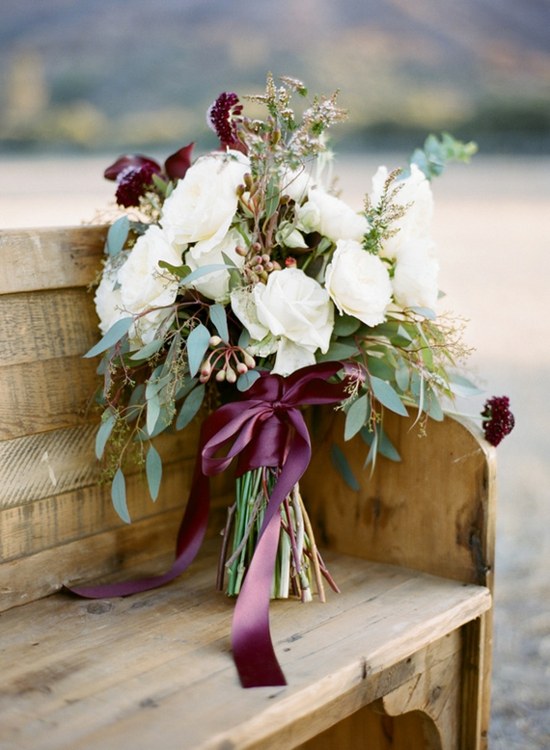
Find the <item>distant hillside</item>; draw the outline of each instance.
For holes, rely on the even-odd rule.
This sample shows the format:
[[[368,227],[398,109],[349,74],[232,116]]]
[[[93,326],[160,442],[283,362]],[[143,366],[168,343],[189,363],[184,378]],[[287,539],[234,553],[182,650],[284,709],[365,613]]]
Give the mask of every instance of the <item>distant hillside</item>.
[[[247,93],[260,90],[267,70],[302,77],[313,91],[341,90],[341,102],[352,112],[346,134],[357,142],[377,142],[441,128],[504,141],[527,136],[535,146],[550,135],[550,3],[546,0],[349,0],[264,0],[252,3],[247,0],[81,0],[19,0],[3,8],[0,29],[0,145],[11,147],[77,146],[90,149],[172,143],[204,137],[204,110],[221,89]]]

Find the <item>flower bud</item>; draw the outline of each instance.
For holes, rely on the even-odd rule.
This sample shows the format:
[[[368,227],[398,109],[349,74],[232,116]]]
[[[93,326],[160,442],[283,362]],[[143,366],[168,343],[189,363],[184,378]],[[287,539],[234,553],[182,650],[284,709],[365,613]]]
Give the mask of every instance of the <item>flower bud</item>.
[[[254,369],[256,365],[254,358],[247,352],[245,351],[243,352],[243,356],[244,364],[246,365],[248,369]]]
[[[249,369],[247,365],[243,362],[239,362],[236,366],[237,373],[240,375],[244,374],[249,371],[247,370]]]
[[[211,347],[215,347],[219,346],[222,342],[222,341],[221,337],[217,335],[210,336],[209,343]]]
[[[222,382],[226,379],[226,374],[225,370],[222,369],[217,372],[215,378],[217,382]]]
[[[237,376],[235,372],[232,367],[228,365],[226,369],[226,379],[228,383],[232,384],[236,382],[237,378]]]

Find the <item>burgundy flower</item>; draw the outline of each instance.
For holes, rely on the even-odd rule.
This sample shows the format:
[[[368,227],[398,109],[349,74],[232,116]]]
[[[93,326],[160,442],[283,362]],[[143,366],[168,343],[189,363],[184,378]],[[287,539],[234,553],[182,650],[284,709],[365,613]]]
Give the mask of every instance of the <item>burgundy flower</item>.
[[[145,156],[137,154],[128,154],[120,157],[104,171],[104,178],[111,180],[117,180],[123,171],[130,167],[138,168],[148,166],[159,174],[161,171],[161,166],[154,160]]]
[[[509,408],[509,399],[507,396],[497,397],[496,396],[487,400],[481,413],[483,427],[486,440],[493,446],[497,446],[502,440],[507,435],[511,432],[515,424],[514,416]]]
[[[207,122],[209,126],[217,135],[223,148],[230,148],[245,151],[246,149],[243,143],[238,139],[238,123],[240,120],[243,107],[239,102],[237,94],[230,92],[222,92],[208,110],[207,115]]]
[[[185,175],[192,162],[192,153],[194,146],[194,142],[190,142],[187,146],[183,147],[167,158],[164,165],[165,174],[172,179],[182,179]]]
[[[153,175],[158,174],[158,170],[150,164],[146,163],[140,166],[128,166],[119,173],[117,180],[116,200],[119,205],[126,207],[138,206],[140,198],[153,184]]]

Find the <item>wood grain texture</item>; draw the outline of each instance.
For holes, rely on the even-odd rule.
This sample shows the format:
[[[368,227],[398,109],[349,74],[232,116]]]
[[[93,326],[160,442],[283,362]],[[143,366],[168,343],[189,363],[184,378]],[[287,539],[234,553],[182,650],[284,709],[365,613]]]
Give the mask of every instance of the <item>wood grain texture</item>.
[[[96,343],[99,337],[98,322],[94,307],[93,294],[85,288],[53,290],[20,294],[0,295],[0,357],[1,367],[70,356],[81,356]]]
[[[54,228],[4,231],[0,233],[0,294],[47,289],[55,289],[88,285],[95,279],[100,265],[107,228],[102,226],[84,226],[80,227]]]
[[[344,444],[342,417],[327,410],[316,430],[312,462],[302,484],[304,494],[321,539],[332,548],[366,558],[405,566],[464,581],[490,585],[494,555],[494,521],[495,451],[465,426],[449,417],[441,422],[428,421],[427,437],[419,437],[412,420],[386,413],[385,427],[403,460],[397,463],[381,458],[373,475],[363,468],[368,449],[359,437]],[[351,490],[336,470],[332,469],[331,448],[334,443],[340,445],[359,483],[359,491]]]
[[[98,482],[100,465],[95,456],[95,439],[97,424],[93,423],[0,441],[0,510],[28,504],[38,500],[85,487]],[[165,463],[195,458],[198,443],[199,423],[197,419],[183,431],[158,436],[153,442]],[[125,466],[125,472],[129,474],[137,472],[138,466]]]
[[[482,587],[468,586],[400,569],[333,555],[329,563],[345,592],[323,604],[298,605],[294,602],[276,602],[272,608],[273,639],[290,682],[287,688],[241,690],[227,647],[232,603],[213,591],[214,550],[210,550],[184,577],[162,589],[125,599],[90,602],[57,596],[3,614],[2,688],[0,698],[2,747],[8,750],[109,747],[125,747],[147,750],[161,741],[164,750],[231,747],[271,749],[296,746],[329,726],[335,715],[347,715],[411,679],[425,667],[427,648],[491,606],[489,592]]]

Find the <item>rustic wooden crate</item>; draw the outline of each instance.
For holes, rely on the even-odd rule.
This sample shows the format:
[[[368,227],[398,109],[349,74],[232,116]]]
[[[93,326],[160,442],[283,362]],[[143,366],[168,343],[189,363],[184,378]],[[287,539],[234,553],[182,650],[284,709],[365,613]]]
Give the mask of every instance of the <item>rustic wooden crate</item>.
[[[313,460],[302,487],[321,544],[344,592],[323,605],[276,601],[271,608],[274,643],[289,682],[288,688],[241,690],[228,650],[232,602],[214,591],[217,534],[232,487],[229,476],[216,485],[216,505],[204,554],[181,579],[162,589],[127,599],[87,602],[58,593],[63,583],[159,568],[170,556],[187,493],[197,440],[197,427],[157,441],[167,467],[159,501],[151,503],[139,472],[128,478],[129,504],[134,523],[125,526],[112,510],[108,487],[100,484],[92,447],[98,415],[90,402],[97,383],[95,364],[81,356],[97,340],[97,324],[89,287],[100,267],[105,228],[87,227],[0,233],[0,611],[0,652],[3,686],[0,695],[0,745],[4,748],[56,748],[121,747],[207,748],[356,747],[367,741],[369,747],[485,748],[489,708],[495,483],[494,451],[469,427],[453,420],[429,424],[427,436],[420,438],[410,421],[390,417],[387,428],[403,457],[401,464],[381,460],[372,480],[362,470],[365,452],[360,439],[345,445],[361,489],[352,492],[330,465],[330,445],[343,431],[329,410],[315,423]]]

